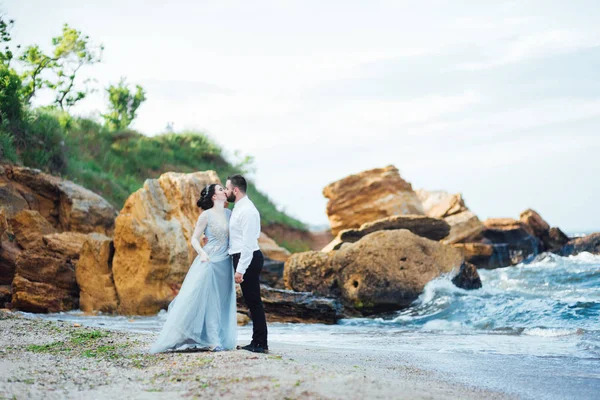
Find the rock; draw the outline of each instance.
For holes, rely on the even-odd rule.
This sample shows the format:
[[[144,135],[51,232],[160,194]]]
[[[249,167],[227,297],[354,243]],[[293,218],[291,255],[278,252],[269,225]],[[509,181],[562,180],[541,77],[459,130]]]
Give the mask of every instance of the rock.
[[[467,262],[473,264],[478,268],[489,269],[493,269],[505,267],[511,265],[511,260],[510,258],[507,244],[497,244],[497,245],[481,243],[459,243],[457,244],[451,245],[460,251]]]
[[[444,219],[450,226],[450,232],[448,236],[441,241],[445,244],[451,244],[465,242],[480,235],[484,228],[484,226],[476,215],[470,211],[464,211],[450,216],[449,216]]]
[[[14,277],[14,273],[16,265],[16,260],[17,256],[21,250],[20,246],[17,243],[13,232],[6,218],[6,211],[4,208],[0,208],[0,285],[10,285]]]
[[[452,215],[458,214],[465,211],[468,211],[461,194],[453,194],[443,191],[428,191],[421,189],[416,191],[418,197],[422,204],[425,215],[434,218],[445,218]]]
[[[328,298],[317,297],[309,293],[300,293],[289,290],[274,289],[261,284],[261,294],[268,322],[309,323],[319,323],[334,324],[345,315],[343,313],[343,308],[340,302],[334,299]],[[238,290],[237,302],[239,310],[244,313],[249,313],[239,289]]]
[[[23,210],[32,210],[37,211],[58,231],[71,231],[83,233],[96,232],[112,235],[117,212],[104,198],[72,182],[43,173],[39,170],[22,167],[4,165],[0,167],[0,207],[6,208],[6,217],[10,219]]]
[[[507,246],[511,265],[515,265],[539,254],[542,248],[542,245],[539,239],[533,235],[533,231],[527,226],[520,221],[508,218],[491,218],[484,222],[485,228],[482,234],[484,243],[491,244],[503,244]]]
[[[393,166],[365,171],[356,175],[352,175],[331,184],[324,188],[323,193],[329,200],[326,211],[330,222],[332,234],[337,235],[341,230],[361,227],[362,224],[395,215],[404,215],[408,214],[423,215],[423,209],[419,200],[411,185],[400,177],[398,169]]]
[[[25,311],[34,312],[52,312],[67,311],[78,307],[79,289],[76,282],[75,267],[81,247],[87,238],[85,234],[69,232],[43,236],[40,245],[23,250],[17,257],[15,276],[12,285],[12,304],[14,308]]]
[[[48,234],[43,237],[44,244],[47,250],[64,256],[70,259],[79,259],[82,248],[85,242],[89,239],[89,235],[76,232],[64,232],[62,233]]]
[[[22,210],[14,216],[14,218],[10,219],[10,224],[13,230],[16,239],[19,245],[24,249],[40,246],[42,238],[45,234],[55,233],[56,229],[37,211],[31,210]]]
[[[2,239],[2,244],[0,248],[0,285],[10,285],[14,277],[16,266],[16,261],[18,256],[22,250],[14,239],[12,240],[7,239],[7,240]]]
[[[540,240],[543,246],[543,251],[559,252],[563,246],[567,244],[569,240],[567,236],[557,227],[551,228],[549,224],[535,211],[531,209],[529,209],[520,214],[520,221],[525,225],[529,232],[530,232]]]
[[[63,289],[51,284],[39,282],[32,282],[16,274],[12,284],[12,307],[28,312],[39,313],[56,312],[72,310],[78,307],[77,299],[72,291]]]
[[[5,208],[1,207],[0,210],[0,238],[4,237],[6,233],[7,234],[12,233],[6,217],[6,212]]]
[[[461,266],[459,271],[457,275],[452,279],[452,283],[458,287],[463,289],[468,290],[478,289],[482,287],[482,283],[479,274],[478,274],[476,266],[465,261]]]
[[[94,233],[89,235],[82,247],[79,259],[76,269],[76,277],[77,283],[80,289],[80,309],[85,312],[93,312],[97,311],[105,313],[113,313],[117,311],[118,305],[118,299],[112,273],[112,264],[114,253],[114,246],[111,238],[103,235]]]
[[[340,233],[340,239],[345,242],[353,243],[359,240],[368,234],[382,230],[392,230],[405,229],[410,231],[414,234],[431,240],[438,241],[444,238],[450,232],[450,226],[443,220],[417,215],[408,215],[404,216],[394,216],[363,224],[358,230],[346,230]]]
[[[430,217],[435,218],[443,218],[450,226],[450,234],[442,240],[446,244],[451,244],[470,241],[481,233],[484,227],[478,217],[467,208],[461,194],[453,194],[443,191],[428,191],[421,189],[417,191],[418,197],[422,203],[425,214]]]
[[[266,257],[272,260],[279,261],[284,263],[292,254],[286,249],[279,246],[275,241],[265,234],[266,233],[261,232],[258,242],[260,249]]]
[[[271,287],[280,289],[284,289],[283,275],[284,267],[284,263],[280,261],[272,260],[266,257],[265,257],[264,261],[263,268],[260,275],[260,283]]]
[[[244,326],[248,325],[251,321],[249,317],[246,315],[238,312],[237,315],[237,325],[240,326]]]
[[[353,243],[359,240],[368,234],[382,230],[389,230],[406,229],[419,236],[438,241],[447,236],[450,230],[450,226],[443,220],[419,215],[407,215],[403,216],[394,216],[363,224],[359,229],[342,230],[334,240],[334,245],[329,245],[321,251],[339,250],[342,243]]]
[[[588,252],[594,254],[600,254],[600,232],[574,239],[568,242],[561,251],[562,256],[567,256],[576,255],[583,252]]]
[[[532,234],[540,238],[548,234],[550,227],[548,223],[535,211],[531,209],[528,209],[520,214],[520,221],[527,226]]]
[[[12,296],[11,285],[0,285],[0,308],[6,308],[7,306],[11,301]]]
[[[551,227],[548,233],[548,238],[543,242],[547,250],[555,253],[559,253],[564,246],[570,241],[569,237],[557,227]]]
[[[195,205],[202,189],[208,184],[220,182],[217,174],[213,171],[186,174],[169,172],[162,175],[157,179],[147,179],[142,188],[128,198],[116,221],[114,241],[115,253],[113,260],[113,276],[119,300],[119,314],[148,315],[155,314],[161,309],[166,309],[176,294],[196,254],[190,243],[192,233],[201,210]]]
[[[333,254],[314,251],[293,254],[284,265],[284,282],[286,288],[300,292],[311,292],[318,296],[335,297],[340,297],[341,293],[339,283],[339,267],[333,264]]]
[[[310,252],[292,255],[285,266],[284,278],[287,289],[311,292],[319,296],[335,297],[339,295],[344,304],[367,314],[396,310],[408,307],[418,296],[429,281],[443,274],[459,268],[463,261],[461,253],[452,247],[420,237],[407,230],[377,231],[367,235],[355,243],[345,244],[338,251],[331,253]]]

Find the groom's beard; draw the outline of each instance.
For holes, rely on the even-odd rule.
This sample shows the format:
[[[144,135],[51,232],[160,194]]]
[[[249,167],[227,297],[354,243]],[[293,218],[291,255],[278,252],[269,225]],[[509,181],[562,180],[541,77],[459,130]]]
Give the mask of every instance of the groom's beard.
[[[232,194],[227,197],[227,201],[230,203],[234,203],[236,200],[236,198],[234,194]]]

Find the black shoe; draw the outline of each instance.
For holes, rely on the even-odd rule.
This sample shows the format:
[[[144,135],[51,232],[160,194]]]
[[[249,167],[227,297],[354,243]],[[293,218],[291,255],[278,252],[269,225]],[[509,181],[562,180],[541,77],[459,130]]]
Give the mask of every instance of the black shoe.
[[[244,346],[239,349],[241,349],[257,353],[268,353],[268,346],[265,346],[258,344],[251,343],[251,344]]]

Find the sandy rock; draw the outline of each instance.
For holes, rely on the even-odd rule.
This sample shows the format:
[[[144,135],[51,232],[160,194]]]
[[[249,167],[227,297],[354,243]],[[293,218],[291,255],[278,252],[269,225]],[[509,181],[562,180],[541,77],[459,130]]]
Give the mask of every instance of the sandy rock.
[[[417,191],[418,197],[422,203],[425,214],[430,217],[435,218],[443,218],[450,226],[450,232],[448,236],[443,239],[443,243],[450,244],[471,241],[481,233],[484,227],[476,215],[468,209],[461,194],[453,194],[443,191],[429,191],[421,189]]]
[[[447,236],[450,230],[450,226],[444,220],[418,215],[405,215],[401,216],[394,216],[363,224],[359,229],[350,229],[341,231],[333,241],[321,251],[326,252],[339,249],[343,243],[353,243],[359,240],[366,235],[377,231],[386,230],[406,229],[419,236],[438,241]]]
[[[82,247],[76,270],[76,278],[80,291],[80,309],[85,312],[92,312],[99,311],[105,313],[113,313],[117,311],[118,303],[118,299],[112,273],[112,264],[114,253],[114,246],[111,238],[103,235],[94,233],[89,235]]]
[[[201,210],[195,205],[201,191],[209,183],[220,183],[217,173],[213,171],[186,174],[169,172],[162,175],[157,179],[147,179],[142,188],[131,195],[127,200],[117,219],[114,239],[115,253],[113,261],[113,274],[115,285],[120,303],[119,312],[123,314],[147,315],[156,313],[161,309],[165,309],[176,294],[196,254],[189,241]]]
[[[450,232],[448,236],[441,241],[445,244],[451,244],[469,241],[469,239],[476,237],[482,233],[484,226],[476,215],[470,211],[464,211],[457,214],[451,215],[443,219],[450,225]]]
[[[76,281],[75,268],[81,248],[88,235],[78,233],[66,232],[47,235],[42,237],[42,241],[37,246],[26,249],[19,254],[16,261],[15,277],[12,284],[12,304],[14,308],[25,311],[36,312],[52,312],[67,311],[78,307],[79,291]]]
[[[329,200],[326,211],[330,222],[332,234],[337,235],[341,230],[361,227],[362,224],[395,215],[404,215],[408,214],[423,215],[423,209],[417,196],[410,184],[401,178],[398,169],[393,166],[375,169],[352,175],[331,184],[324,188],[323,193]]]
[[[395,310],[407,307],[415,300],[429,281],[443,274],[459,268],[463,261],[463,257],[459,251],[449,246],[417,236],[407,230],[376,231],[351,244],[346,244],[334,253],[310,252],[293,255],[285,265],[284,277],[287,288],[298,291],[309,291],[321,296],[340,296],[344,304],[359,310],[365,314]]]
[[[19,245],[24,249],[28,249],[34,247],[39,246],[43,236],[51,233],[55,233],[56,229],[37,211],[31,210],[22,210],[10,219],[10,224],[13,230],[16,239]]]
[[[0,207],[6,208],[7,218],[12,218],[23,210],[33,210],[38,212],[58,231],[72,231],[84,233],[95,232],[111,235],[114,229],[114,224],[117,213],[110,203],[98,195],[72,182],[47,174],[35,169],[5,165],[0,167]]]
[[[418,197],[422,204],[425,215],[434,218],[443,218],[463,212],[468,210],[465,204],[461,194],[453,194],[443,191],[428,191],[421,189],[416,191]]]
[[[12,306],[17,309],[24,311],[38,313],[42,313],[66,311],[78,308],[77,296],[72,290],[64,289],[52,284],[31,281],[16,274],[12,284]]]

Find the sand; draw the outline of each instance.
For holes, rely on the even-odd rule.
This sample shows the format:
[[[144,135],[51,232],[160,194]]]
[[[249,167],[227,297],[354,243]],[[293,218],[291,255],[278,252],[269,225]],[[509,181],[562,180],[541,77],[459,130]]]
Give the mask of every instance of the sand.
[[[193,398],[328,399],[389,399],[396,398],[419,399],[454,399],[509,398],[505,394],[491,392],[445,380],[434,373],[417,368],[398,354],[361,350],[326,349],[307,346],[295,346],[272,342],[269,354],[257,354],[244,351],[173,353],[154,355],[148,354],[148,349],[158,334],[125,332],[75,326],[71,323],[26,318],[0,310],[0,398],[15,399],[162,399]]]

